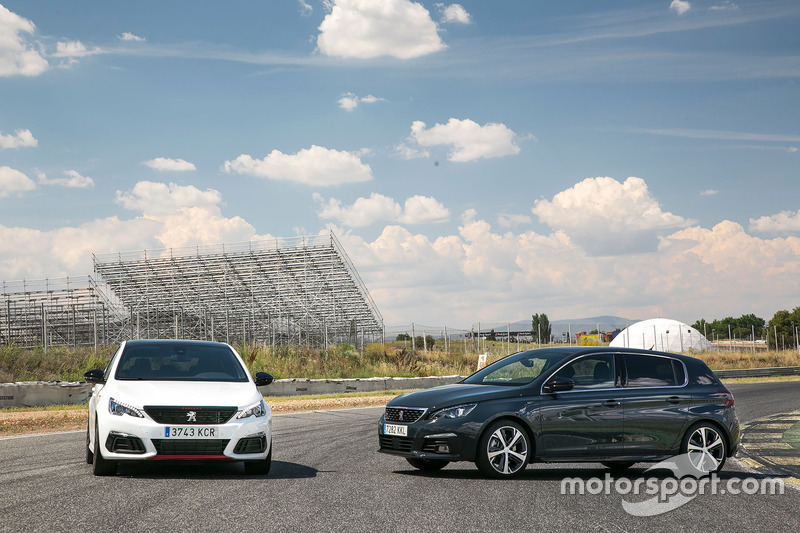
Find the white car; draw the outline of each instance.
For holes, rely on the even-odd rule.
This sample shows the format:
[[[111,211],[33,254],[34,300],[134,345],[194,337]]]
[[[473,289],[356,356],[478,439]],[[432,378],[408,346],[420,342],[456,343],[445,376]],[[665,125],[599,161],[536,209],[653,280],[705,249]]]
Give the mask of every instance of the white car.
[[[85,381],[95,384],[90,397],[86,444],[86,461],[93,466],[93,475],[114,475],[118,462],[154,460],[203,460],[244,461],[246,473],[264,475],[270,471],[272,453],[271,412],[257,386],[269,385],[274,379],[266,372],[257,372],[254,380],[238,353],[229,345],[215,342],[170,340],[133,340],[122,343],[105,370],[91,370],[84,375]]]

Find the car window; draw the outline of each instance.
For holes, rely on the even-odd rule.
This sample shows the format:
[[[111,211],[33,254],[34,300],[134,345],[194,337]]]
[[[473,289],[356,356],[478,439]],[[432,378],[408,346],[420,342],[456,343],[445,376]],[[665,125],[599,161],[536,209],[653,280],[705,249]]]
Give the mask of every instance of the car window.
[[[585,390],[614,388],[615,384],[615,375],[614,354],[595,354],[580,358],[568,364],[558,371],[553,377],[570,379],[574,381],[574,386],[572,390]]]
[[[552,367],[554,363],[563,358],[564,354],[560,352],[543,350],[537,350],[534,352],[521,352],[495,362],[465,379],[464,383],[474,384],[501,385],[526,385],[542,374],[544,370]]]
[[[216,346],[168,343],[158,344],[156,343],[131,346],[124,351],[114,377],[119,380],[159,380],[182,381],[247,381],[247,375],[232,351],[227,346]]]
[[[675,369],[673,365],[673,359],[666,357],[652,356],[640,354],[634,355],[625,355],[625,362],[627,373],[626,387],[652,387],[675,386],[678,384],[683,384],[684,379],[677,380]]]

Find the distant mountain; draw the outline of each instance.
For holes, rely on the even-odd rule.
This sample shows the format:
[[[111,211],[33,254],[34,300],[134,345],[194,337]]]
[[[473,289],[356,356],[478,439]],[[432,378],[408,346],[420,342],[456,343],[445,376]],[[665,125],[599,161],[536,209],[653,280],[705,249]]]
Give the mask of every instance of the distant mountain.
[[[574,337],[574,333],[594,331],[599,327],[601,332],[608,332],[624,328],[639,321],[639,319],[631,319],[613,316],[599,316],[575,319],[550,320],[552,335],[556,337],[566,336],[569,331]],[[511,333],[524,332],[531,332],[531,319],[508,323],[498,323],[494,322],[480,323],[480,332],[487,332],[493,329],[497,332],[506,332],[510,328]],[[478,322],[471,326],[474,331],[478,332]]]

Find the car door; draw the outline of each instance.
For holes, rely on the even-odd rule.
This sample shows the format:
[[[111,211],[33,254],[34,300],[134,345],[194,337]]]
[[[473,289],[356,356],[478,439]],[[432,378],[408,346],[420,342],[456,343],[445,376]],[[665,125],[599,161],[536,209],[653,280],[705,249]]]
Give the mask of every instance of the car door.
[[[686,385],[686,370],[682,362],[677,359],[661,355],[635,353],[623,355],[624,365],[623,373],[624,385],[621,395],[625,421],[624,448],[627,455],[660,455],[672,453],[679,444],[687,420],[688,410],[691,405],[691,395]]]
[[[613,353],[600,353],[580,356],[563,366],[547,379],[554,377],[573,379],[575,385],[573,390],[549,394],[542,393],[539,409],[541,425],[541,455],[551,458],[582,457],[596,455],[616,455],[623,453],[623,412],[618,366]]]

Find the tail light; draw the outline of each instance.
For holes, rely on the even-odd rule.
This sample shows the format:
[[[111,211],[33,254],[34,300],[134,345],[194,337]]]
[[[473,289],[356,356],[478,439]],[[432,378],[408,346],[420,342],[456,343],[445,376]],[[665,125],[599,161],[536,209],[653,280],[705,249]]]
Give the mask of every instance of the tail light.
[[[726,407],[730,407],[734,406],[735,400],[733,394],[726,388],[720,390],[718,389],[717,394],[723,395],[725,400],[724,405]]]

